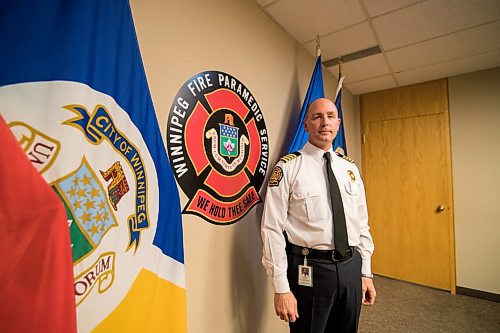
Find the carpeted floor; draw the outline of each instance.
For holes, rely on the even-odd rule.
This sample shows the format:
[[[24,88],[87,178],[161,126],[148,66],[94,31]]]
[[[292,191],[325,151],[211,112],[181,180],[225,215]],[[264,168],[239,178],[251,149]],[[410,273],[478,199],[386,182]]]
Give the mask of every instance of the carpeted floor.
[[[377,291],[376,304],[370,307],[363,306],[359,326],[359,333],[370,332],[465,332],[469,333],[482,332],[500,332],[500,303],[493,302],[461,295],[453,295],[447,292],[378,276],[375,276],[375,284]]]

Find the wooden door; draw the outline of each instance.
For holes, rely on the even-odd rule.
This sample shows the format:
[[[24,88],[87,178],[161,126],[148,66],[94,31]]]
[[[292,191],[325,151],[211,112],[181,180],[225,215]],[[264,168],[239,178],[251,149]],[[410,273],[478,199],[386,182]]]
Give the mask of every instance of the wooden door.
[[[363,176],[366,188],[370,225],[375,244],[375,251],[372,261],[373,271],[377,274],[455,292],[455,267],[449,131],[449,117],[446,79],[423,84],[384,91],[361,96],[361,111],[363,134],[362,156],[363,160]]]

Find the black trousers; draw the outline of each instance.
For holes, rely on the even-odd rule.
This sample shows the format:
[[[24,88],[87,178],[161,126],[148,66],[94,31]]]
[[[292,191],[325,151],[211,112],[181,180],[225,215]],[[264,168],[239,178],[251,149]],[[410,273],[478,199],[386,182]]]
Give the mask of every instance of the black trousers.
[[[350,259],[340,262],[334,262],[330,260],[308,258],[307,265],[313,267],[313,287],[298,286],[298,265],[303,265],[304,260],[303,256],[287,253],[288,263],[287,275],[291,290],[297,300],[299,317],[296,322],[289,324],[291,333],[357,332],[362,300],[361,277],[361,256],[357,250],[353,250],[353,254]]]

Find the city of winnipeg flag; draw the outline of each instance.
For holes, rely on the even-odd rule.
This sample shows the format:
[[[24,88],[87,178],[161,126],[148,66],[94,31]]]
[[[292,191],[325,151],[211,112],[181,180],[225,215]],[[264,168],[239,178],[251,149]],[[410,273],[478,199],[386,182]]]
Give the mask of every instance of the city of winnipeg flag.
[[[41,1],[1,1],[0,9],[0,113],[29,159],[64,205],[71,239],[77,324],[79,332],[186,332],[186,312],[183,243],[179,196],[159,129],[139,51],[129,4],[126,0],[45,0]],[[23,198],[19,198],[25,210],[35,209]],[[24,320],[30,321],[30,313],[23,313]],[[43,271],[29,271],[31,275],[43,274]]]

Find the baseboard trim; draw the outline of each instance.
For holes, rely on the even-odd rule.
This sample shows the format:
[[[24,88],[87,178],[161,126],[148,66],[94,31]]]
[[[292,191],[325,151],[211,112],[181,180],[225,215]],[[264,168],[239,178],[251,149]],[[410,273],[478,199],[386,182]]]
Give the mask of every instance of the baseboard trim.
[[[456,288],[456,292],[457,294],[469,296],[477,298],[495,302],[500,303],[500,294],[497,294],[478,290],[462,287],[457,286]]]

